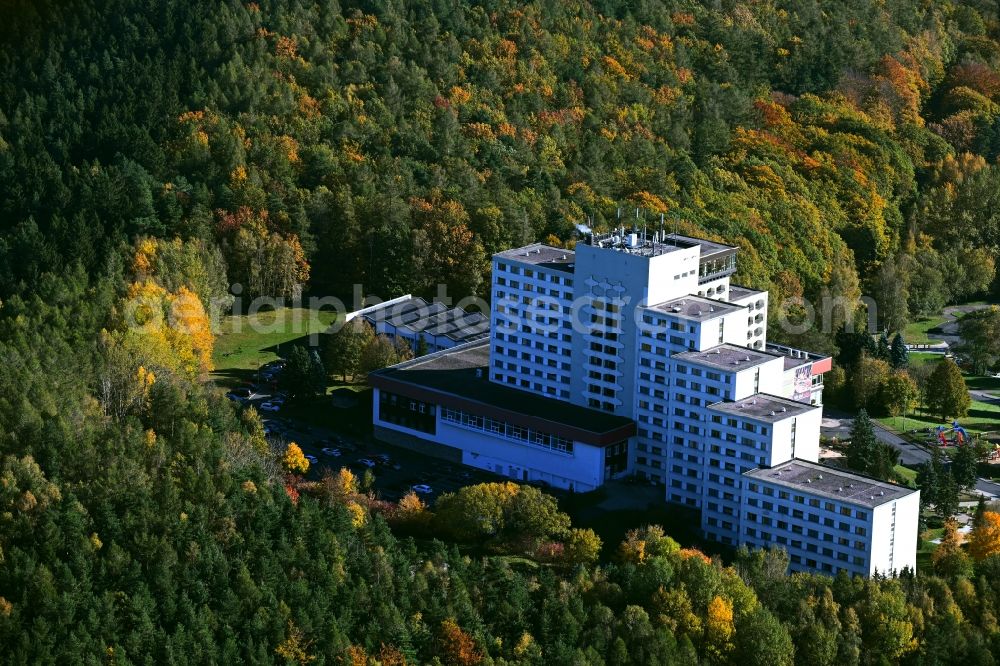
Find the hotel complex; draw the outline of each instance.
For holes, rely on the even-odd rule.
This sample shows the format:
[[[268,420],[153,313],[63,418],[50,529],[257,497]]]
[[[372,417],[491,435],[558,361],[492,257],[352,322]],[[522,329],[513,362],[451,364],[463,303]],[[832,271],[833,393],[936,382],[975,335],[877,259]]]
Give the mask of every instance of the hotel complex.
[[[375,434],[384,440],[516,479],[586,492],[612,479],[631,475],[662,487],[666,501],[699,510],[704,535],[726,544],[785,548],[793,569],[871,575],[915,567],[919,492],[818,464],[823,373],[831,368],[831,358],[766,342],[768,293],[729,284],[736,267],[737,248],[685,236],[622,230],[610,234],[590,235],[572,251],[534,243],[493,256],[491,308],[487,334],[373,374]],[[419,329],[419,318],[408,314],[409,329]]]

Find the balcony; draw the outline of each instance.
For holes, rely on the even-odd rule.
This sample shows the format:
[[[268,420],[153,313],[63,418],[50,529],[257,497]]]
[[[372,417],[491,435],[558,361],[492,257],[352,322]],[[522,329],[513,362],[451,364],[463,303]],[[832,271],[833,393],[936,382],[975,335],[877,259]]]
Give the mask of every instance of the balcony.
[[[735,252],[724,257],[704,259],[699,266],[699,284],[704,284],[733,274],[736,270],[736,257]]]

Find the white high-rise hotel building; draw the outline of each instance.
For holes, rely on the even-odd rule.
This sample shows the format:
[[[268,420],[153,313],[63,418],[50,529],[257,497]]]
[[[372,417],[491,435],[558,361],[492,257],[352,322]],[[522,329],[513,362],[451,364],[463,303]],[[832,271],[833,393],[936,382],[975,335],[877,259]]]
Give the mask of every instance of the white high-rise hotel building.
[[[631,474],[664,487],[666,501],[700,510],[703,533],[724,543],[785,547],[793,568],[867,575],[915,566],[919,493],[818,464],[823,373],[830,368],[830,358],[766,343],[768,293],[729,284],[736,267],[737,247],[671,234],[621,232],[590,237],[573,251],[536,244],[494,255],[490,340],[474,342],[395,366],[375,375],[374,421],[378,437],[508,476],[580,491],[592,490],[608,479]]]

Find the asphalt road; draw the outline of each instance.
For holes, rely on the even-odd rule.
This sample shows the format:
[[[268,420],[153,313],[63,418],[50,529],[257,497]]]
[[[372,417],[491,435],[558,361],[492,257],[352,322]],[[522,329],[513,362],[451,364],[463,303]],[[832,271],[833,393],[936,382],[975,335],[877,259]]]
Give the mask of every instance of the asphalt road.
[[[909,442],[897,435],[883,428],[878,423],[873,422],[875,434],[878,439],[900,450],[900,462],[908,466],[922,464],[930,459],[930,453],[925,449]],[[849,439],[854,417],[834,413],[830,415],[825,415],[822,422],[821,433],[827,437],[836,437],[840,439]]]

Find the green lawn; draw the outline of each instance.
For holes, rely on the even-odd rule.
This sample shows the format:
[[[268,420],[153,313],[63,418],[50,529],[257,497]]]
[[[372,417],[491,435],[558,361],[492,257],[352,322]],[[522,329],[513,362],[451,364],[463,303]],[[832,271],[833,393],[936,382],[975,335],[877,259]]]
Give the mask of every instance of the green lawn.
[[[916,487],[917,472],[916,470],[900,465],[896,465],[894,470],[907,484]]]
[[[958,419],[959,423],[968,431],[972,433],[1000,430],[1000,405],[986,403],[974,400],[966,417]],[[910,414],[905,417],[881,417],[876,419],[879,423],[892,430],[899,432],[909,431],[915,429],[929,427],[935,428],[939,425],[950,425],[950,421],[944,421],[935,416],[919,414]]]
[[[911,368],[921,367],[927,365],[933,365],[939,362],[943,359],[943,354],[924,352],[911,351],[908,355],[908,361]]]
[[[932,567],[932,562],[931,558],[933,551],[937,548],[938,544],[930,543],[934,539],[938,539],[942,537],[944,532],[943,528],[927,529],[922,535],[922,539],[919,543],[919,547],[917,553],[917,570],[920,572],[929,572]]]
[[[217,336],[213,358],[217,375],[230,376],[230,371],[255,370],[266,362],[279,358],[279,350],[283,356],[290,348],[287,343],[324,330],[336,319],[336,313],[332,311],[311,310],[306,308],[282,308],[275,310],[261,312],[251,316],[230,316],[222,320]]]
[[[947,320],[939,315],[927,318],[922,318],[908,324],[904,330],[903,336],[907,344],[929,344],[939,342],[928,337],[928,331],[939,326]]]

